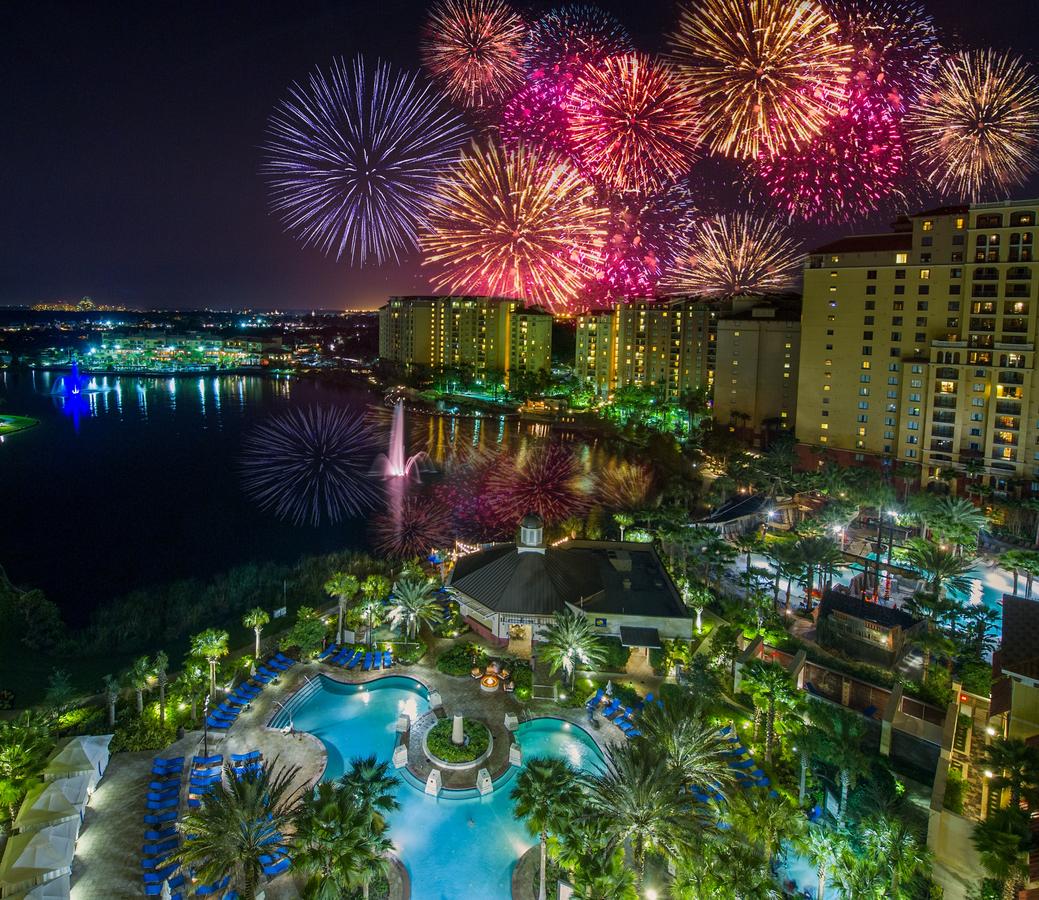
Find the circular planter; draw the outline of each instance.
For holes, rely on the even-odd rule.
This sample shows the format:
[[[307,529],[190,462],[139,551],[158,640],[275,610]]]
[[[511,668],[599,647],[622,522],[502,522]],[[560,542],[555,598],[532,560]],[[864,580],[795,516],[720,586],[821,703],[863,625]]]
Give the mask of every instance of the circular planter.
[[[461,771],[475,767],[483,763],[491,754],[493,750],[493,734],[488,726],[480,721],[480,724],[488,731],[488,745],[486,750],[472,761],[460,762],[450,762],[442,759],[434,754],[428,747],[429,729],[423,737],[423,753],[429,761],[439,768],[454,771]]]

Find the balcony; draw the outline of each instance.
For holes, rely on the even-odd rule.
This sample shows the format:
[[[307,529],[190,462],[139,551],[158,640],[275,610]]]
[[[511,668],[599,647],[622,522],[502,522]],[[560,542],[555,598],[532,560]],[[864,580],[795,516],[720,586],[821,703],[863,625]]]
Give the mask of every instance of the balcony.
[[[1024,373],[1007,371],[1000,371],[998,377],[999,384],[1008,385],[1024,385]]]
[[[951,425],[944,425],[938,424],[932,426],[932,436],[935,438],[950,438],[954,437],[954,427]]]
[[[953,395],[937,395],[933,401],[933,406],[937,409],[950,409],[955,410],[957,406],[957,398]]]
[[[1021,412],[1021,405],[1019,402],[1007,401],[997,401],[995,408],[996,414],[1019,416]]]
[[[932,422],[950,424],[954,424],[956,420],[956,416],[954,411],[939,409],[934,409],[932,413]]]
[[[958,379],[959,371],[957,368],[940,367],[936,369],[936,373],[935,374],[937,379]]]
[[[1002,434],[1004,435],[998,435],[993,438],[993,445],[998,446],[1006,446],[1015,447],[1018,443],[1017,435]]]
[[[933,452],[939,452],[948,454],[952,452],[952,440],[936,439],[932,439],[930,446],[930,450]]]

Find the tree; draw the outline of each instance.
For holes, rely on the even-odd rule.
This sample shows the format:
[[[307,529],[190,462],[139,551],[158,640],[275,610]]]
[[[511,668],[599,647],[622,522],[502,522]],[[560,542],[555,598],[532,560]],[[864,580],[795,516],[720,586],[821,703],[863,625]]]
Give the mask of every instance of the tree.
[[[843,555],[838,544],[831,537],[813,536],[798,538],[794,546],[794,550],[800,571],[804,573],[806,602],[810,610],[814,604],[813,595],[815,574],[831,574],[844,563]]]
[[[721,793],[732,780],[733,772],[724,753],[726,747],[715,726],[703,717],[699,696],[695,697],[688,691],[671,697],[665,706],[649,705],[642,715],[640,728],[647,737],[665,756],[671,769],[679,774],[686,786],[717,785]]]
[[[289,844],[285,834],[292,821],[297,795],[292,785],[299,772],[299,767],[264,767],[251,775],[237,776],[228,764],[223,780],[215,783],[203,799],[201,807],[185,816],[180,826],[183,832],[192,835],[173,856],[182,865],[192,868],[197,879],[205,884],[231,876],[231,888],[245,900],[254,900],[263,872],[262,857],[289,851]]]
[[[122,683],[118,676],[111,674],[105,674],[103,681],[104,691],[106,698],[108,713],[108,723],[110,728],[114,728],[116,721],[116,707],[122,688]]]
[[[62,669],[54,669],[48,679],[45,700],[47,706],[60,711],[65,709],[75,697],[75,693],[69,673]]]
[[[971,585],[970,571],[974,561],[943,549],[939,545],[921,538],[910,538],[900,552],[900,556],[912,567],[924,574],[927,592],[939,596],[943,595],[949,588],[961,593],[969,593]]]
[[[683,579],[681,592],[683,600],[688,608],[696,612],[695,628],[697,634],[702,633],[702,613],[710,603],[712,598],[709,589],[701,584],[690,584],[688,580]]]
[[[555,614],[552,623],[543,631],[544,646],[542,655],[549,664],[551,674],[562,669],[565,678],[569,679],[572,689],[576,676],[576,671],[579,664],[592,667],[602,665],[607,658],[606,649],[587,617],[568,608]]]
[[[902,897],[901,889],[927,869],[928,855],[910,826],[904,818],[883,816],[871,821],[865,829],[863,844],[870,857],[888,870],[888,896],[893,898]]]
[[[989,523],[985,513],[968,500],[959,497],[945,496],[935,501],[932,514],[933,518],[932,526],[941,539],[953,545],[957,554],[961,554],[964,547],[976,548],[978,533]]]
[[[401,579],[393,585],[388,618],[393,627],[399,627],[404,639],[415,639],[422,625],[431,626],[442,619],[442,611],[435,599],[436,584],[431,581],[421,581],[414,579]]]
[[[1030,837],[1027,818],[1019,808],[1008,807],[998,810],[976,825],[972,834],[972,843],[979,853],[982,864],[991,877],[1000,882],[1002,895],[1007,900],[1013,897],[1015,884],[1028,872],[1024,862],[1024,855],[1028,848]]]
[[[847,840],[842,832],[831,829],[824,825],[811,825],[809,829],[805,847],[808,855],[816,869],[818,881],[817,900],[824,900],[827,877],[841,861],[847,849]]]
[[[837,769],[841,793],[837,819],[838,828],[843,826],[847,810],[847,802],[850,789],[869,768],[871,758],[862,750],[861,743],[866,728],[861,716],[843,709],[832,709],[827,717],[820,717],[818,722],[825,735],[821,748],[824,761]]]
[[[337,643],[341,644],[343,640],[343,621],[347,609],[360,587],[358,580],[354,575],[337,571],[323,586],[324,591],[337,600],[338,608]]]
[[[165,725],[166,702],[166,691],[168,679],[169,660],[167,654],[161,650],[155,656],[153,664],[153,668],[157,681],[159,693],[159,717],[160,725]]]
[[[984,760],[996,775],[993,781],[998,788],[1009,790],[1010,808],[1018,808],[1023,794],[1039,784],[1039,749],[1031,746],[1020,738],[999,738],[984,748]]]
[[[752,843],[760,847],[762,854],[771,867],[781,855],[783,842],[798,843],[805,833],[806,821],[803,812],[784,797],[763,791],[739,791],[730,800],[729,807],[734,821],[739,830]]]
[[[191,654],[198,658],[205,659],[209,666],[209,685],[210,695],[216,695],[216,672],[218,659],[228,654],[228,646],[229,636],[226,631],[211,628],[203,631],[191,637],[190,642]]]
[[[389,763],[379,760],[374,754],[367,757],[352,759],[350,768],[340,779],[340,783],[351,793],[358,804],[367,811],[380,830],[385,830],[386,826],[385,815],[401,807],[394,794],[401,783],[399,778],[389,773]]]
[[[54,745],[48,721],[43,715],[30,711],[26,711],[9,720],[0,719],[0,801],[4,804],[10,819],[14,818],[19,804],[26,791],[35,781]]]
[[[634,741],[616,748],[610,753],[605,771],[589,778],[590,815],[595,816],[610,837],[612,845],[628,844],[638,873],[639,885],[644,878],[647,853],[678,856],[693,843],[697,831],[702,827],[683,792],[682,775],[670,766],[667,756],[658,748],[646,741]]]
[[[797,694],[790,675],[784,667],[777,663],[754,659],[745,667],[741,683],[754,700],[755,706],[761,708],[765,714],[765,760],[771,764],[777,719],[779,710],[789,708],[794,704]]]
[[[325,624],[313,608],[302,606],[298,608],[295,622],[285,635],[281,642],[283,647],[294,647],[299,649],[301,658],[311,658],[319,652],[324,641],[326,629]]]
[[[550,833],[560,834],[583,797],[576,771],[566,761],[556,758],[536,757],[529,760],[519,776],[510,796],[514,804],[514,817],[524,820],[531,834],[538,837],[540,846],[539,900],[546,900],[547,845]]]
[[[1018,594],[1019,575],[1024,574],[1026,578],[1026,586],[1025,597],[1031,597],[1033,580],[1039,575],[1039,552],[1031,550],[1010,550],[1000,555],[1000,564],[1005,568],[1012,571],[1014,580],[1013,587],[1014,596]]]
[[[204,666],[200,661],[190,655],[185,661],[183,669],[178,679],[178,684],[183,694],[189,699],[192,723],[198,721],[197,710],[198,701],[208,685],[208,675]]]
[[[614,523],[618,526],[620,533],[620,540],[624,541],[625,529],[631,527],[634,523],[634,517],[629,513],[619,512],[613,514]]]
[[[745,554],[745,572],[749,573],[751,568],[752,558],[752,554],[763,549],[764,545],[756,529],[742,534],[737,537],[734,542],[735,549],[741,553]]]
[[[143,656],[136,659],[127,671],[125,676],[127,682],[135,693],[137,715],[143,714],[143,693],[149,686],[150,679],[153,675],[152,664],[147,656]]]
[[[255,639],[255,645],[253,662],[251,672],[255,674],[257,664],[260,658],[260,646],[261,634],[264,626],[268,624],[270,620],[268,613],[260,607],[256,607],[251,609],[243,616],[242,623],[244,627],[253,629]]]

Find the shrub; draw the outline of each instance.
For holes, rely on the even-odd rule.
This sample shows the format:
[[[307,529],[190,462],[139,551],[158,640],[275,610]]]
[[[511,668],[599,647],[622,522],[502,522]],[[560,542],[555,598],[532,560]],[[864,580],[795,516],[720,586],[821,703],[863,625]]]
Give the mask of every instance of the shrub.
[[[74,735],[91,733],[102,729],[106,713],[104,709],[99,706],[88,705],[66,710],[56,717],[56,726],[61,735]]]
[[[452,742],[453,719],[442,719],[428,733],[426,744],[430,752],[438,758],[450,763],[468,762],[476,759],[486,751],[490,742],[490,732],[484,723],[472,720],[463,720],[463,729],[466,742],[461,748]]]
[[[958,674],[964,690],[973,694],[985,697],[990,696],[992,684],[992,666],[979,659],[969,659],[961,662],[958,668]]]
[[[602,671],[615,672],[621,672],[625,670],[630,654],[630,649],[622,646],[619,638],[613,637],[609,637],[602,640],[602,644],[606,652],[606,657],[602,665]]]
[[[425,654],[428,650],[428,646],[423,642],[419,640],[415,640],[407,643],[399,642],[395,642],[390,645],[395,663],[410,665],[419,661]]]
[[[176,739],[176,727],[171,720],[163,726],[149,716],[139,718],[127,718],[117,724],[110,746],[110,752],[127,751],[131,752],[160,750],[166,747]]]
[[[441,654],[437,661],[437,669],[442,673],[455,676],[469,675],[471,670],[474,666],[474,655],[476,660],[475,665],[482,668],[488,664],[489,658],[484,649],[478,645],[470,643],[458,643]]]
[[[306,658],[316,656],[323,644],[326,632],[326,626],[323,620],[309,607],[300,607],[297,614],[297,619],[295,623],[284,636],[280,643],[281,649],[298,648],[300,652],[300,658]]]
[[[528,700],[532,695],[533,671],[525,662],[519,661],[514,667],[510,667],[512,672],[512,677],[515,687],[514,696],[520,700]]]
[[[962,814],[966,785],[958,769],[949,768],[943,804],[946,808],[958,814]]]

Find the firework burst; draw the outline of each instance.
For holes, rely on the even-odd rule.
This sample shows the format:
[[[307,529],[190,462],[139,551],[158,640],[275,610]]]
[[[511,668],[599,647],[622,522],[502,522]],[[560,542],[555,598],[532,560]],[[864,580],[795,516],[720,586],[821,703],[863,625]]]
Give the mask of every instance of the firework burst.
[[[271,116],[262,172],[270,185],[272,206],[288,230],[304,242],[338,258],[345,254],[357,262],[396,260],[417,247],[417,231],[425,222],[425,200],[437,175],[452,161],[468,134],[460,118],[448,109],[428,85],[381,62],[369,71],[360,56],[350,65],[337,59],[327,73],[318,68],[305,86],[295,84]]]
[[[511,150],[521,143],[546,149],[573,160],[577,154],[568,134],[569,119],[564,106],[568,91],[558,81],[550,79],[530,80],[509,101],[504,107],[499,128],[503,144]]]
[[[653,470],[650,466],[622,461],[605,467],[597,474],[596,485],[598,495],[603,504],[613,509],[625,511],[643,509],[648,505],[655,489],[655,479]]]
[[[592,188],[571,164],[551,152],[519,145],[509,150],[492,144],[485,148],[475,146],[463,155],[456,169],[444,178],[432,203],[430,231],[421,240],[427,263],[437,270],[432,280],[436,289],[466,294],[484,294],[521,297],[560,311],[572,303],[591,272],[590,260],[596,256],[603,243],[608,212],[595,204]]]
[[[669,293],[725,297],[759,293],[768,294],[789,290],[795,285],[799,262],[799,250],[783,226],[769,218],[750,212],[739,212],[731,215],[723,214],[697,222],[674,270],[664,280],[662,285]]]
[[[487,478],[488,499],[491,507],[505,524],[513,526],[527,513],[537,513],[549,524],[557,523],[571,516],[582,514],[589,507],[589,499],[584,477],[574,454],[557,444],[538,447],[518,456],[509,458],[505,463],[492,469]]]
[[[938,63],[940,46],[937,32],[933,20],[920,3],[910,0],[837,0],[831,7],[842,41],[855,49],[851,66],[852,84],[873,94],[882,93],[896,110],[904,111],[906,105],[916,97],[921,81]]]
[[[418,496],[407,496],[402,499],[398,508],[386,511],[373,518],[371,529],[374,548],[381,554],[393,559],[408,559],[427,556],[432,548],[450,545],[452,540],[442,509],[430,497]]]
[[[692,94],[670,66],[641,53],[629,53],[607,58],[601,64],[585,66],[564,102],[569,118],[569,133],[581,164],[606,186],[622,192],[645,192],[656,190],[688,171],[694,160],[697,143],[697,106]]]
[[[906,169],[902,132],[894,110],[886,99],[861,91],[855,91],[841,114],[834,118],[804,149],[762,160],[759,171],[771,197],[781,205],[791,218],[829,222],[845,221],[866,216],[879,208],[884,201],[897,191]]]
[[[568,4],[551,10],[532,25],[525,41],[525,55],[531,78],[572,81],[586,65],[596,65],[608,56],[629,52],[633,49],[630,37],[625,29],[615,17],[597,7],[581,4]]]
[[[308,523],[316,527],[326,519],[332,523],[361,514],[371,507],[380,493],[368,476],[373,452],[373,436],[360,415],[334,407],[299,407],[261,423],[244,438],[240,466],[245,493],[262,507],[297,525]]]
[[[421,48],[421,56],[427,69],[453,100],[465,106],[478,108],[495,104],[515,90],[522,81],[524,73],[523,42],[526,32],[522,19],[502,0],[439,0],[430,11]]]
[[[670,40],[675,58],[700,104],[702,137],[713,150],[741,158],[753,158],[806,144],[838,109],[845,96],[853,49],[839,40],[837,24],[815,0],[705,0],[694,5],[688,2],[681,9],[678,25]]]
[[[989,192],[1006,193],[1022,184],[1036,171],[1039,148],[1039,82],[1021,58],[991,50],[958,52],[944,61],[924,83],[919,97],[904,120],[911,144],[927,181],[941,192],[976,202]]]

